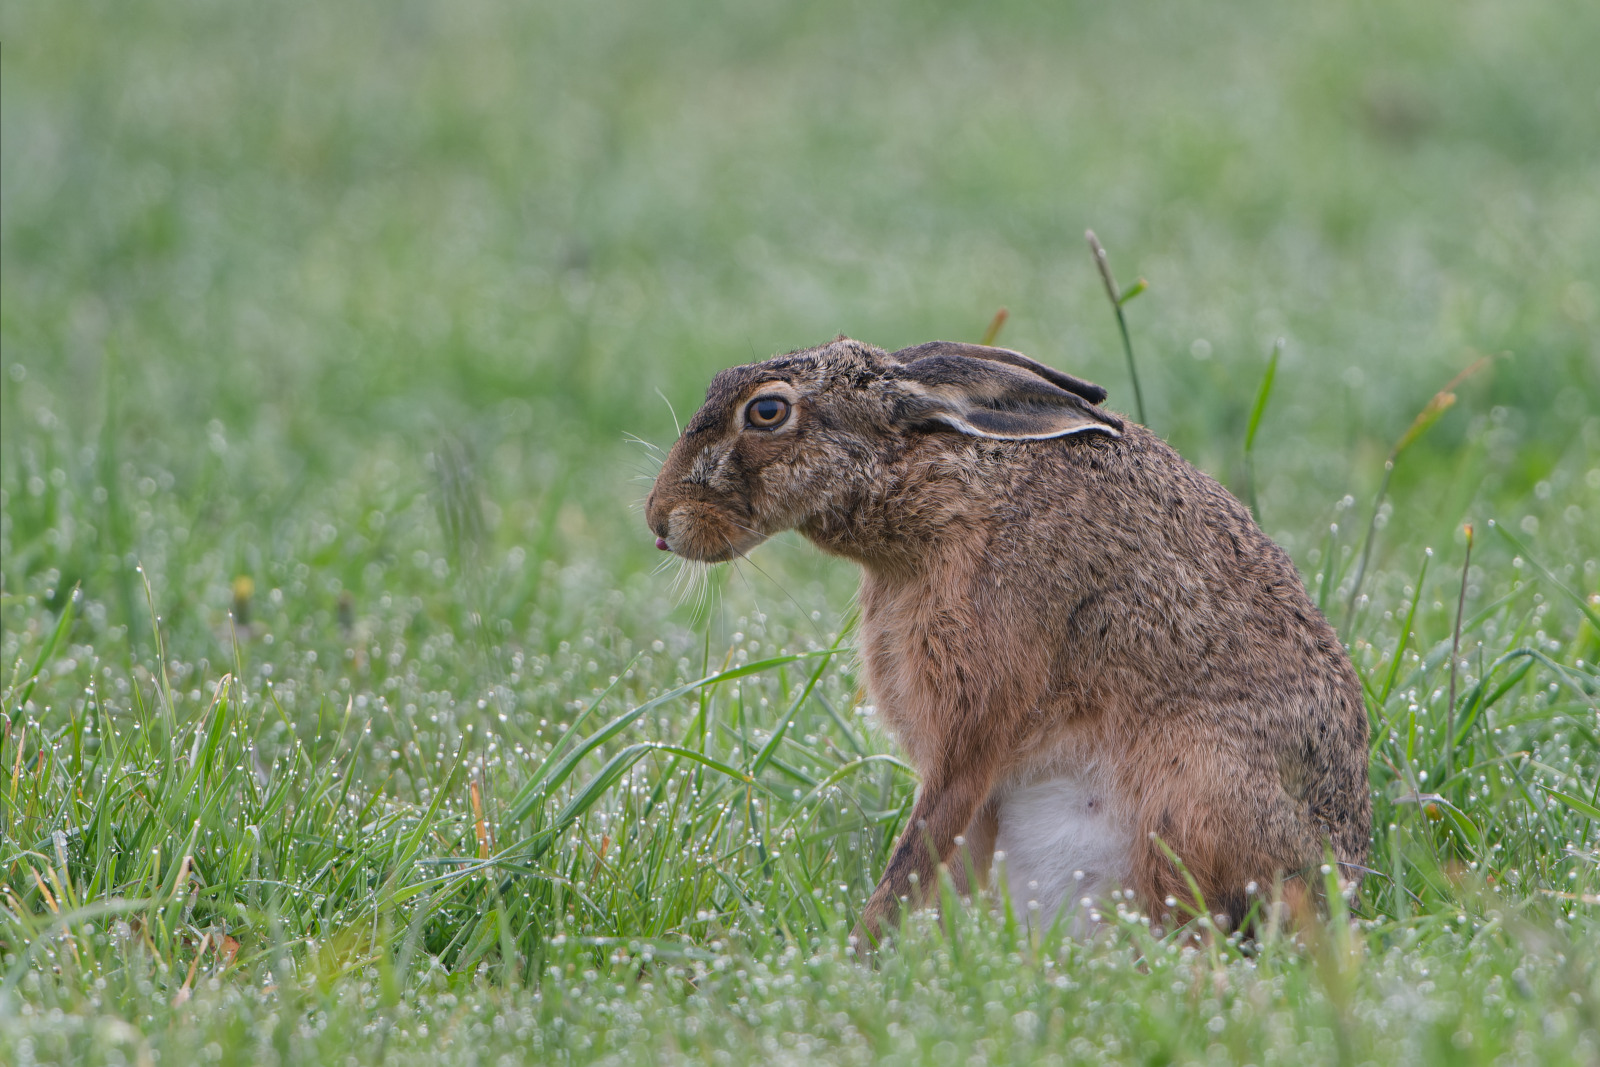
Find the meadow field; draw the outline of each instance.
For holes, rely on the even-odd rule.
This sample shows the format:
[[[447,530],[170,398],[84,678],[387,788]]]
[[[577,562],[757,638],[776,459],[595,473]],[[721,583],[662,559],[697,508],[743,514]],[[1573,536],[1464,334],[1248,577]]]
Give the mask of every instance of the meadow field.
[[[4,1064],[423,1064],[1600,1063],[1600,65],[1600,4],[1571,0],[1185,4],[748,2],[124,4],[6,0],[0,20],[0,1056]],[[1118,411],[1136,410],[1117,323],[1083,238],[1094,228],[1123,287],[1148,286],[1125,306],[1149,426],[1251,504],[1352,651],[1372,721],[1373,868],[1320,925],[1241,938],[1155,931],[1124,902],[1084,941],[980,899],[916,917],[872,960],[847,943],[916,786],[861,690],[852,648],[854,570],[789,534],[706,574],[664,566],[640,512],[657,460],[717,369],[848,334],[886,347],[981,336],[1003,306],[1002,343],[1106,386]]]

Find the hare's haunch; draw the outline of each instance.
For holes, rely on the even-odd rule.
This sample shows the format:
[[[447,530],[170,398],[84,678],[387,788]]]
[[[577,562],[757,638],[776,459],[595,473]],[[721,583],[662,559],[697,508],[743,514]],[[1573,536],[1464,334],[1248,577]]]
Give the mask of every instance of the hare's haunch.
[[[789,527],[862,567],[860,649],[875,704],[922,777],[911,818],[861,919],[871,937],[947,861],[963,886],[968,865],[983,878],[999,853],[1015,904],[1042,922],[1122,886],[1156,916],[1195,906],[1191,877],[1209,909],[1239,923],[1249,910],[1251,882],[1265,895],[1279,881],[1296,898],[1328,848],[1351,869],[1365,858],[1369,834],[1367,723],[1359,682],[1335,634],[1306,595],[1294,566],[1233,497],[1147,430],[1099,407],[1105,391],[1011,351],[941,341],[891,353],[843,337],[824,346],[722,371],[662,467],[646,506],[659,545],[694,560],[727,561]]]

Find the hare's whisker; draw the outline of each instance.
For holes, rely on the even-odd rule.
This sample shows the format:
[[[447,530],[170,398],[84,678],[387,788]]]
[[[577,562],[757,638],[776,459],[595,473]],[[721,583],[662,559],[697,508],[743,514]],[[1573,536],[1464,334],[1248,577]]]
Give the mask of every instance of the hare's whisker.
[[[626,441],[640,445],[653,452],[665,456],[664,451],[660,447],[629,432],[624,432],[623,436]]]
[[[671,556],[665,561],[663,565],[677,564],[671,585],[677,605],[682,605],[687,597],[693,590],[693,566],[691,562],[681,557]]]
[[[691,577],[690,592],[692,596],[692,614],[698,618],[706,616],[709,606],[712,589],[710,566],[700,561],[691,561],[688,567]]]
[[[667,406],[674,422],[675,431],[680,438],[682,433],[678,418],[671,402],[658,387],[655,391]]]
[[[702,564],[697,569],[698,584],[696,588],[695,615],[706,620],[709,627],[711,619],[711,607],[713,599],[717,593],[711,578],[709,568]]]
[[[778,589],[800,612],[822,641],[827,645],[827,639],[822,629],[795,597],[767,571],[758,564],[748,554],[742,557],[747,562]]]
[[[757,615],[762,617],[766,615],[760,605],[759,599],[753,586],[748,577],[738,565],[739,557],[731,561],[734,571],[745,585],[750,594],[752,604]],[[741,557],[747,561],[749,557]]]

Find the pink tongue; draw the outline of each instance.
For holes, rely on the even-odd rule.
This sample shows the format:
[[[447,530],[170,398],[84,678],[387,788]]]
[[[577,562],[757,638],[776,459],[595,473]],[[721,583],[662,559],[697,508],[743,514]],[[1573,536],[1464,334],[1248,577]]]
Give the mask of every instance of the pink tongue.
[[[656,538],[656,547],[660,550],[665,551],[669,550],[669,546],[667,542],[664,538]]]

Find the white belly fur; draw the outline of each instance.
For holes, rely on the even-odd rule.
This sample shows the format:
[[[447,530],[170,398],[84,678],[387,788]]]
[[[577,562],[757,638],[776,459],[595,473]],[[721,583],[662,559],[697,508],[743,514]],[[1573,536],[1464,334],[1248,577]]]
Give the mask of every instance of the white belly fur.
[[[998,815],[995,874],[1007,888],[1018,917],[1047,929],[1065,904],[1072,931],[1085,934],[1096,924],[1087,916],[1090,909],[1081,903],[1086,896],[1098,906],[1105,906],[1110,892],[1128,884],[1133,833],[1117,819],[1119,806],[1096,774],[1086,771],[1049,778],[1008,789],[1001,799]],[[1028,906],[1037,901],[1037,912]]]

